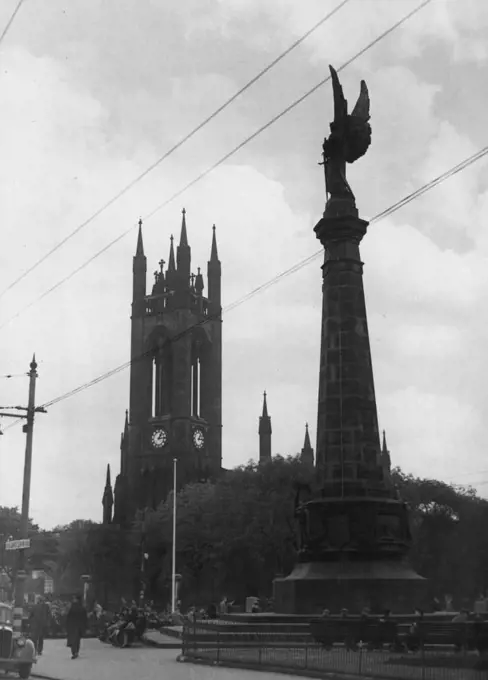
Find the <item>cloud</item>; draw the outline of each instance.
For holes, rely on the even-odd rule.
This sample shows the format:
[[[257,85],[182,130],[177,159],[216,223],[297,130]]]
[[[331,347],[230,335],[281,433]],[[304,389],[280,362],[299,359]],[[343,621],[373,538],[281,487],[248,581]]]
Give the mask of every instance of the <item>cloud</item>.
[[[462,255],[451,250],[442,250],[426,236],[410,225],[393,224],[389,219],[370,226],[372,238],[364,243],[363,252],[370,257],[365,257],[367,264],[367,276],[374,267],[375,279],[373,286],[380,279],[383,283],[390,282],[390,288],[382,288],[382,297],[393,297],[399,302],[424,306],[432,312],[455,308],[460,313],[468,311],[472,314],[478,303],[481,292],[487,286],[487,276],[482,265],[482,258],[476,253],[469,253]]]
[[[481,415],[473,405],[464,403],[449,395],[443,395],[433,392],[421,392],[413,386],[407,386],[402,390],[392,394],[383,404],[381,410],[383,423],[387,422],[387,430],[391,426],[395,434],[392,438],[388,433],[388,441],[394,463],[417,475],[438,478],[450,477],[458,467],[460,452],[472,450],[471,446],[485,429]]]
[[[42,27],[27,3],[3,47],[0,81],[0,213],[5,245],[1,254],[0,291],[142,171],[331,8],[317,0],[299,8],[287,0],[277,12],[274,3],[209,2],[124,2],[124,12],[113,12],[107,3],[53,2],[43,6]],[[488,292],[484,219],[487,197],[487,165],[477,164],[385,220],[371,225],[361,247],[380,423],[386,429],[394,463],[420,475],[459,476],[467,461],[458,452],[467,450],[472,471],[484,466],[487,317],[484,301]],[[376,1],[349,5],[220,116],[1,299],[0,324],[132,226],[133,230],[83,271],[0,331],[0,374],[26,372],[34,349],[39,359],[38,402],[61,395],[129,360],[131,277],[137,219],[153,211],[234,146],[324,77],[329,62],[338,65],[411,8],[411,3],[385,1],[379,18]],[[484,110],[483,69],[472,61],[482,37],[487,11],[477,2],[461,10],[453,3],[433,3],[341,74],[346,96],[353,104],[361,78],[366,77],[372,98],[373,143],[370,152],[347,172],[362,216],[374,215],[486,143],[479,113]],[[186,205],[193,265],[206,269],[213,222],[217,225],[225,305],[238,300],[319,248],[312,229],[324,209],[323,173],[317,164],[333,107],[329,83],[206,177],[143,223],[149,275],[168,252],[170,233],[179,234],[180,208]],[[315,440],[321,312],[321,262],[319,258],[224,314],[224,464],[229,467],[257,456],[262,391],[266,389],[273,419],[273,452],[294,453],[302,447],[306,420]],[[57,404],[36,422],[31,514],[46,527],[82,516],[99,519],[106,463],[118,471],[119,439],[128,400],[128,370]],[[2,436],[2,455],[8,457],[9,475],[0,479],[4,503],[20,504],[24,438],[19,426]],[[13,405],[26,402],[27,380],[20,378],[3,382],[3,398]],[[471,93],[476,106],[469,106],[461,93]]]
[[[409,325],[404,324],[398,326],[395,330],[396,342],[398,346],[398,352],[404,355],[414,358],[422,357],[423,360],[429,357],[431,361],[439,361],[444,363],[461,351],[463,346],[465,346],[466,338],[460,329],[454,326],[444,326],[440,325],[430,326]]]

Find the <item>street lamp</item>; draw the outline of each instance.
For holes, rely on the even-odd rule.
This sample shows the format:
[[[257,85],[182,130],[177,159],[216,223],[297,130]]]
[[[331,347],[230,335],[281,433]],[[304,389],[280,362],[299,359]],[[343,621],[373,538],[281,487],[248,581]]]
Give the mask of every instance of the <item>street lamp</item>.
[[[173,460],[173,522],[172,565],[172,613],[175,613],[176,609],[176,488],[177,460],[175,457]]]
[[[145,565],[150,555],[146,552],[142,552],[141,557],[141,580],[139,596],[140,603],[140,607],[144,606],[145,588]]]

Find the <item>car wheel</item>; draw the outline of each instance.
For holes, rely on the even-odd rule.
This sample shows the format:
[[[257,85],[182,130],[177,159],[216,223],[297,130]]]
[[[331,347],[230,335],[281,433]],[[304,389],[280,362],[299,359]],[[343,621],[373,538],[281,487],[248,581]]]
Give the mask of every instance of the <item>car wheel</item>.
[[[32,664],[27,664],[22,666],[19,670],[19,676],[22,680],[26,680],[30,677],[32,666]]]

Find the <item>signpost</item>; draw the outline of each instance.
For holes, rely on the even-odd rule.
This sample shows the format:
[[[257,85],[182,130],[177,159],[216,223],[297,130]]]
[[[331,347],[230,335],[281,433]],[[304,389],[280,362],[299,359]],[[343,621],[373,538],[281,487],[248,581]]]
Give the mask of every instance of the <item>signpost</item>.
[[[10,540],[6,542],[5,547],[6,550],[22,550],[31,548],[31,543],[30,539],[21,539],[19,540]]]

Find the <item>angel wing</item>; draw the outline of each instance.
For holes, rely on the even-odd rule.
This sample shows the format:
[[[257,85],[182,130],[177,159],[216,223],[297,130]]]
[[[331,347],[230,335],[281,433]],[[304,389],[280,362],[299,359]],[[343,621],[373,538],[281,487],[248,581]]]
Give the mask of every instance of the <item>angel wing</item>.
[[[332,81],[334,102],[334,123],[339,124],[344,121],[347,114],[347,101],[344,96],[342,87],[338,77],[337,71],[330,65],[329,66]]]
[[[368,89],[365,81],[361,80],[359,97],[353,110],[350,116],[356,117],[366,122],[370,119],[370,101]]]

